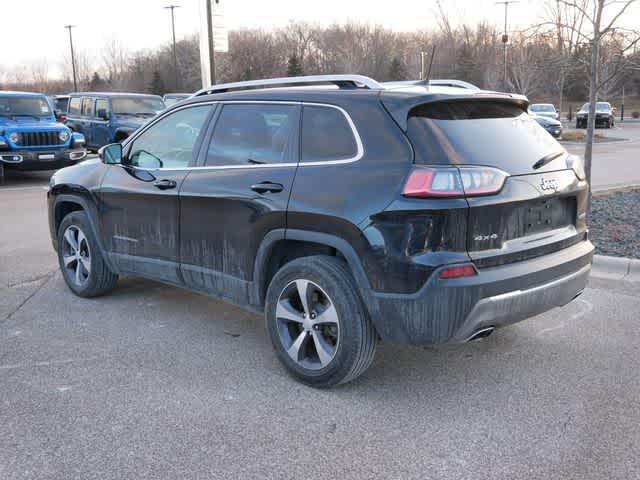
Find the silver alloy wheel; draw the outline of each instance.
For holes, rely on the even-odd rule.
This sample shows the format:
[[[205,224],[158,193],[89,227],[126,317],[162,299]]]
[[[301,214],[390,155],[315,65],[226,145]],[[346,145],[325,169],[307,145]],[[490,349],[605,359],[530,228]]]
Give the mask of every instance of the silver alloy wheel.
[[[276,310],[276,323],[279,336],[283,348],[296,363],[306,369],[317,370],[324,368],[332,361],[337,351],[339,342],[340,324],[338,314],[330,297],[317,285],[309,280],[299,279],[289,283],[279,295]]]
[[[78,226],[72,225],[65,230],[63,237],[62,254],[63,265],[68,274],[68,278],[77,286],[82,286],[88,281],[91,270],[91,255],[89,245],[86,236]]]

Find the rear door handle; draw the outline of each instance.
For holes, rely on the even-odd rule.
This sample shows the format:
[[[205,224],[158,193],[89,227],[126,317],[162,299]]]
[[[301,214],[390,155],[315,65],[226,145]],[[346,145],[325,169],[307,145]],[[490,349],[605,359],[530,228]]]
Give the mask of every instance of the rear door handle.
[[[173,180],[167,179],[161,179],[154,182],[154,186],[162,190],[165,190],[174,188],[177,186],[177,182]]]
[[[258,193],[267,193],[265,192],[276,193],[281,192],[284,188],[282,184],[277,183],[265,182],[260,182],[262,183],[255,184],[251,186],[252,190]]]

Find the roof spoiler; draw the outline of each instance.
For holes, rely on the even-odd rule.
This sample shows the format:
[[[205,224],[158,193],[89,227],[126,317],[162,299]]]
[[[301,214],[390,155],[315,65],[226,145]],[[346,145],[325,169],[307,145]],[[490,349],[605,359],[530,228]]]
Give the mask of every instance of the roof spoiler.
[[[402,130],[406,132],[409,112],[415,107],[424,104],[438,102],[479,101],[508,103],[519,106],[524,110],[527,109],[529,102],[526,96],[518,94],[514,94],[484,91],[480,90],[471,94],[467,93],[458,95],[435,93],[431,94],[406,96],[401,94],[395,94],[392,90],[388,90],[382,93],[381,98],[382,103],[394,120]]]

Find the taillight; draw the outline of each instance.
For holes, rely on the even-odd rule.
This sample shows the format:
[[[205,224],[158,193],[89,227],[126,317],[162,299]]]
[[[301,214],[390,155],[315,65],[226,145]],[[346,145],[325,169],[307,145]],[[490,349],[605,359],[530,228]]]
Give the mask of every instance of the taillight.
[[[492,195],[497,193],[501,190],[508,175],[498,168],[477,166],[479,167],[416,167],[411,173],[405,184],[403,191],[403,196],[418,198],[435,198]]]
[[[444,279],[451,279],[472,276],[476,275],[477,273],[473,265],[461,265],[459,266],[454,266],[445,268],[440,271],[439,278]]]

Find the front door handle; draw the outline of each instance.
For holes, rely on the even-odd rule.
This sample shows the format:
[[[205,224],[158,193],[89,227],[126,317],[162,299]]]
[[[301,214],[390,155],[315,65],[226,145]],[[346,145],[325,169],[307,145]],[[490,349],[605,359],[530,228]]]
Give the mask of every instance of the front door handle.
[[[162,190],[165,190],[174,188],[177,186],[177,182],[173,180],[167,179],[161,179],[154,182],[154,186]]]
[[[269,182],[260,182],[262,183],[255,184],[251,186],[252,190],[258,193],[264,193],[268,192],[275,193],[281,192],[284,188],[282,184]]]

